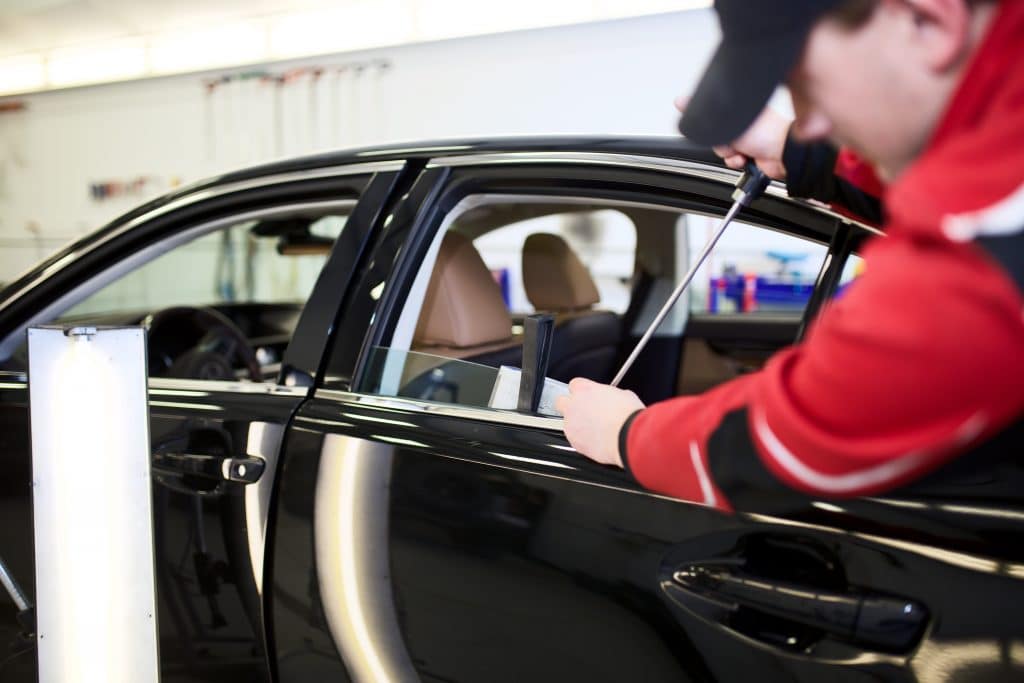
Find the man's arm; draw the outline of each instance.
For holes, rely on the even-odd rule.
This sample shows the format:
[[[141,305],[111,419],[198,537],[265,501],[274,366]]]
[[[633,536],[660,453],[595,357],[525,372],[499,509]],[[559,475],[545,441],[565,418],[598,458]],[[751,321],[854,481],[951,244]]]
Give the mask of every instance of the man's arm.
[[[764,173],[776,180],[785,181],[790,196],[813,199],[830,204],[837,210],[869,223],[878,224],[882,221],[880,198],[885,188],[871,167],[849,150],[840,150],[826,142],[805,143],[797,140],[792,131],[792,121],[768,106],[746,132],[732,144],[712,148],[728,167],[741,171],[748,160],[754,160]],[[686,102],[680,99],[675,105],[682,111]]]
[[[847,150],[840,151],[828,142],[801,143],[788,134],[781,158],[786,171],[787,190],[790,196],[814,199],[827,203],[853,217],[876,225],[882,222],[882,214],[880,198],[884,190],[884,186],[874,173],[873,169]]]
[[[804,343],[776,355],[763,370],[723,385],[701,396],[672,399],[641,411],[624,428],[622,462],[646,488],[725,509],[759,507],[759,496],[785,494],[838,498],[873,494],[893,489],[940,466],[950,458],[1009,425],[1024,408],[1024,359],[1020,315],[1024,302],[1011,280],[973,245],[947,242],[926,244],[911,238],[892,237],[875,240],[865,253],[871,266],[844,297],[827,307]]]

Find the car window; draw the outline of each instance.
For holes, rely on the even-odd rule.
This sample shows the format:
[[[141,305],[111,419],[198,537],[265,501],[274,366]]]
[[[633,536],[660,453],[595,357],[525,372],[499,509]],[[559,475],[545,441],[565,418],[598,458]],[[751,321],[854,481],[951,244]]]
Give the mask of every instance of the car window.
[[[546,233],[560,236],[587,267],[600,295],[600,308],[620,313],[627,309],[630,295],[629,280],[633,272],[636,244],[636,230],[629,217],[618,211],[598,209],[568,213],[558,213],[510,224],[487,233],[474,240],[474,244],[502,288],[503,295],[511,311],[529,313],[537,311],[523,287],[522,256],[524,242],[531,234]]]
[[[290,231],[280,221],[258,220],[245,221],[204,235],[174,248],[94,293],[67,311],[60,320],[87,320],[92,317],[155,311],[173,306],[194,306],[284,303],[299,305],[306,300],[322,267],[331,246],[345,224],[345,215],[326,215],[312,220],[307,226]]]
[[[360,391],[377,395],[401,397],[480,407],[485,407],[489,405],[498,372],[498,368],[463,360],[413,351],[405,351],[376,346],[370,353],[367,370]]]
[[[579,370],[566,360],[579,352],[571,343],[577,333],[569,330],[578,321],[587,326],[584,337],[599,342],[600,349],[590,349],[607,372],[617,354],[623,315],[629,306],[637,257],[637,226],[629,210],[598,201],[521,198],[470,197],[453,210],[437,233],[414,278],[387,346],[372,349],[364,360],[362,373],[354,385],[355,391],[477,407],[514,408],[507,392],[494,392],[499,376],[521,366],[524,317],[541,312],[555,319],[555,345],[548,371],[552,390]]]
[[[156,255],[136,265],[126,262],[113,265],[101,284],[49,322],[64,325],[148,325],[149,375],[181,378],[264,381],[275,378],[283,355],[303,307],[338,236],[343,232],[353,201],[339,201],[323,206],[269,212],[264,216],[233,222],[208,231],[198,226],[193,237],[186,231],[169,240],[165,249],[155,248]],[[24,367],[25,350],[23,344],[6,364],[10,367]]]
[[[865,267],[863,258],[855,254],[850,254],[848,257],[841,274],[839,285],[836,296],[840,296],[847,286],[863,274]]]
[[[690,302],[690,312],[702,314],[800,314],[807,305],[827,252],[826,245],[792,235],[748,224],[734,222],[727,229],[695,277]],[[691,264],[697,259],[705,242],[711,237],[718,226],[719,219],[698,215],[689,215],[686,220]]]
[[[597,200],[566,200],[562,206],[557,198],[469,197],[449,213],[422,258],[389,337],[366,354],[352,388],[358,392],[486,408],[516,408],[497,386],[510,368],[522,367],[523,317],[537,311],[554,317],[554,332],[547,375],[551,393],[575,376],[609,383],[633,345],[702,250],[719,219],[694,212]],[[644,352],[665,359],[664,367],[673,367],[684,354],[679,342],[688,340],[688,313],[748,313],[751,342],[729,341],[742,348],[744,364],[757,364],[773,343],[759,340],[760,328],[782,314],[793,318],[794,332],[827,252],[826,245],[764,227],[737,223],[730,227],[682,299],[657,329],[661,339]],[[575,302],[579,290],[592,292]],[[688,378],[689,364],[678,377]],[[851,264],[847,280],[857,271]],[[720,382],[736,373],[721,374]],[[374,296],[382,297],[383,283]]]
[[[613,315],[627,308],[636,247],[636,229],[627,215],[604,207],[571,204],[488,201],[480,205],[468,204],[468,208],[455,208],[444,230],[437,234],[404,305],[390,348],[461,358],[483,358],[493,365],[495,352],[521,343],[522,317],[538,311],[560,316],[601,311]],[[472,325],[465,329],[433,330],[431,310],[441,316],[465,314]],[[431,309],[432,295],[442,291],[455,304],[466,304],[465,310]],[[456,241],[467,245],[455,263],[442,256],[453,249]],[[473,298],[468,294],[494,288],[501,297]],[[481,262],[490,275],[490,281],[482,281],[476,263]],[[543,263],[540,273],[537,267],[526,273],[523,267]],[[443,320],[440,324],[452,326],[460,320]],[[494,323],[492,329],[480,329],[480,323]],[[580,293],[580,287],[593,295],[588,298]],[[506,329],[496,321],[508,320]]]

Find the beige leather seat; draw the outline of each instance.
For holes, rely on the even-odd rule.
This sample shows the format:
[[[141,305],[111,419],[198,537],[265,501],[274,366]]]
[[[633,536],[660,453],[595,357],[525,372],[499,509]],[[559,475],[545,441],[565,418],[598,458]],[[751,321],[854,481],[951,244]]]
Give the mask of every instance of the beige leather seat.
[[[555,330],[549,365],[548,376],[563,382],[580,375],[599,381],[610,381],[621,335],[621,321],[615,313],[593,309],[601,297],[588,270],[564,239],[554,234],[536,233],[526,239],[522,254],[522,268],[524,287],[528,300],[538,312],[549,313],[555,315]]]
[[[427,290],[413,340],[412,350],[435,355],[471,360],[491,365],[509,364],[518,366],[521,355],[521,338],[512,336],[512,322],[499,287],[471,241],[458,233],[448,232],[443,238]]]

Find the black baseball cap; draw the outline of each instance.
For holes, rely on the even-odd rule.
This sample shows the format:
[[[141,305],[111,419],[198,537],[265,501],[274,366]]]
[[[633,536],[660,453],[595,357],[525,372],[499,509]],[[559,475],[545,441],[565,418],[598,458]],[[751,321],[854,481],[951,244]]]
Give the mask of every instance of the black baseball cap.
[[[845,0],[715,0],[714,6],[719,18],[723,37],[689,102],[679,124],[680,132],[688,138],[706,146],[731,143],[750,126],[766,104],[777,86],[784,81],[799,59],[810,32],[816,21]]]

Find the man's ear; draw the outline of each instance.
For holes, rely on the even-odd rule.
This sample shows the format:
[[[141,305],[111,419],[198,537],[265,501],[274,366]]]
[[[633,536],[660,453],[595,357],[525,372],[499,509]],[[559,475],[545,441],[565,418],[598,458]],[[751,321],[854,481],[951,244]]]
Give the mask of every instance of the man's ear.
[[[941,73],[956,67],[969,50],[970,44],[971,14],[967,0],[906,0],[905,4],[913,16],[918,39],[922,41],[921,46],[925,49],[928,65],[935,71]]]

